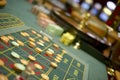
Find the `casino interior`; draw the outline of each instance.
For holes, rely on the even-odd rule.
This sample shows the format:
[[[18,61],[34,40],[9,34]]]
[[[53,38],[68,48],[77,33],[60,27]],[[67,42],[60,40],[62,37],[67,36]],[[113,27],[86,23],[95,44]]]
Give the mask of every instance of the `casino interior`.
[[[120,80],[120,0],[0,0],[0,80]]]

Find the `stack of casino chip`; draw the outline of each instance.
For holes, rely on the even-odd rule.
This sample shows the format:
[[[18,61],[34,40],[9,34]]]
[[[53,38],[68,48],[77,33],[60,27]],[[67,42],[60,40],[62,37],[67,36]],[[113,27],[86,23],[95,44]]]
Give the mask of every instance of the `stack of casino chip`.
[[[43,13],[39,13],[38,16],[38,21],[37,21],[40,26],[45,28],[49,25],[47,24],[55,24],[55,23],[52,19],[51,20],[49,16]]]

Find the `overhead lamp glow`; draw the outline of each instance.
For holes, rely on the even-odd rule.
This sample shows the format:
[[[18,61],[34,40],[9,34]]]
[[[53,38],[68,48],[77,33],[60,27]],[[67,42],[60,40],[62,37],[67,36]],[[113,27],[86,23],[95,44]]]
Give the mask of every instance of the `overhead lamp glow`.
[[[79,3],[81,1],[79,0],[74,0],[74,2]]]
[[[107,7],[112,10],[114,10],[116,8],[116,4],[111,1],[108,1],[107,3]]]
[[[100,10],[102,7],[103,6],[99,3],[95,3],[94,7],[98,10]]]
[[[112,13],[112,11],[106,7],[104,7],[103,12],[110,16]]]
[[[85,2],[89,4],[93,4],[93,0],[85,0]]]
[[[88,10],[90,7],[90,5],[88,3],[84,2],[81,4],[81,8],[86,9],[84,10]]]
[[[106,13],[102,12],[101,14],[100,12],[99,18],[105,22],[107,21],[109,17]]]

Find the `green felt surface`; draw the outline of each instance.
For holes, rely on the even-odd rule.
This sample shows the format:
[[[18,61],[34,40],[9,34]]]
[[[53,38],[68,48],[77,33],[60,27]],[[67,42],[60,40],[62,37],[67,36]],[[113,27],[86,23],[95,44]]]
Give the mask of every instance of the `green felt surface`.
[[[37,29],[35,30],[40,30],[40,27],[39,29],[37,23],[36,18],[31,12],[31,8],[32,6],[25,0],[18,0],[20,1],[16,0],[7,0],[7,5],[2,9],[0,9],[0,13],[8,13],[15,16],[24,22],[25,24],[26,25],[30,27],[33,27]]]
[[[70,55],[79,61],[81,61],[89,65],[89,69],[87,69],[86,73],[88,73],[88,77],[85,78],[85,80],[107,80],[107,76],[106,69],[105,65],[100,62],[94,58],[92,57],[82,50],[75,50],[74,51],[73,46],[65,46],[59,42],[59,36],[58,38],[54,38],[53,41],[60,45],[63,48],[67,50],[69,55]],[[5,8],[4,9],[0,9],[0,13],[8,13],[18,17],[20,19],[24,22],[26,26],[31,27],[38,31],[42,30],[41,29],[37,24],[36,18],[31,12],[31,7],[32,7],[28,2],[27,4],[26,0],[7,0],[8,2]],[[28,27],[23,26],[25,27],[20,28],[8,29],[0,31],[0,35],[6,34],[8,33],[15,32],[17,31],[26,29]],[[12,78],[15,75],[11,75],[10,78]],[[7,72],[8,71],[4,72],[6,74]],[[9,79],[11,80],[13,79],[11,79]]]

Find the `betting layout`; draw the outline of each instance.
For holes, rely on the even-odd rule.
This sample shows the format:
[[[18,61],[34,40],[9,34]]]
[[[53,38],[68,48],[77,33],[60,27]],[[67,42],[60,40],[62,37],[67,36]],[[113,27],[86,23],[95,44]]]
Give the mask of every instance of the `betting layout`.
[[[7,34],[0,36],[0,77],[3,78],[5,79],[3,80],[84,80],[83,75],[84,77],[85,66],[83,63],[79,62],[72,57],[67,54],[67,51],[66,51],[58,45],[50,40],[48,37],[43,35],[32,29],[26,29],[28,30],[23,30],[18,32]]]
[[[12,27],[17,27],[24,26],[24,22],[23,22],[18,18],[17,17],[7,13],[0,13],[0,29],[4,29]]]

